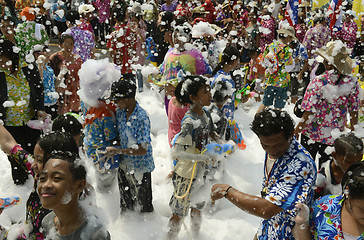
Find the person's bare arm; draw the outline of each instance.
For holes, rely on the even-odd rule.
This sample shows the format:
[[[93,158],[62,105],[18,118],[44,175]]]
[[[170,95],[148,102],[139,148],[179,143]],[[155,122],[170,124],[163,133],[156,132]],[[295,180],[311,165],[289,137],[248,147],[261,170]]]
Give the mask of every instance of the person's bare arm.
[[[351,131],[354,131],[355,130],[355,126],[358,122],[358,111],[354,111],[350,113],[350,127]]]
[[[0,146],[3,151],[8,154],[9,154],[11,150],[17,143],[13,137],[1,123],[0,126]]]
[[[282,211],[283,209],[263,198],[241,192],[233,188],[226,184],[215,184],[212,188],[211,199],[214,201],[225,197],[227,199],[235,205],[244,211],[248,213],[262,218],[267,220],[271,218],[275,215]]]
[[[294,133],[294,134],[298,140],[298,136],[300,132],[301,133],[303,129],[304,129],[308,122],[311,115],[313,115],[313,113],[306,111],[305,111],[302,117],[302,119],[296,127]]]
[[[292,229],[292,233],[295,239],[298,240],[310,240],[312,239],[312,235],[309,226],[309,217],[310,211],[306,204],[299,203],[295,206],[300,210],[295,218],[295,223],[296,223]]]
[[[139,144],[134,148],[127,148],[123,149],[114,147],[108,147],[107,146],[106,151],[112,155],[118,154],[122,154],[134,156],[141,156],[146,155],[147,151],[147,148],[142,145],[144,144]]]

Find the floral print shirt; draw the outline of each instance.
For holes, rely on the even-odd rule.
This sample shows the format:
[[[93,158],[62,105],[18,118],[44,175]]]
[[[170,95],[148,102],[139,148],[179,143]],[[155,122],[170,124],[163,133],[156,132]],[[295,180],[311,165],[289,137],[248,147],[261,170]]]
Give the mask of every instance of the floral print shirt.
[[[335,138],[331,134],[332,131],[336,129],[343,131],[345,126],[347,113],[351,113],[359,110],[359,84],[355,77],[345,76],[336,86],[335,84],[339,76],[331,71],[327,71],[327,72],[317,77],[309,83],[301,106],[303,110],[313,113],[313,119],[307,123],[302,132],[305,136],[309,137],[313,141],[333,146]]]
[[[86,30],[83,30],[76,26],[70,28],[65,31],[65,34],[71,34],[74,39],[74,48],[73,53],[77,54],[81,56],[82,62],[84,62],[91,57],[91,51],[95,46],[95,44],[92,33]]]
[[[291,141],[289,148],[285,155],[284,155],[275,162],[268,177],[265,173],[263,180],[263,188],[267,194],[264,198],[274,204],[283,209],[282,211],[271,218],[267,220],[262,220],[262,221],[259,227],[257,236],[259,240],[268,240],[294,239],[292,235],[292,228],[295,224],[294,219],[297,213],[295,206],[298,203],[306,203],[308,206],[312,204],[314,191],[313,188],[315,184],[317,172],[315,163],[310,155],[298,142],[295,137]],[[265,163],[264,169],[266,169],[266,165]]]
[[[268,15],[265,15],[261,17],[260,21],[260,25],[261,25],[259,29],[261,33],[260,44],[260,50],[263,51],[265,50],[266,46],[267,46],[273,42],[275,35],[275,23],[274,18]]]
[[[265,58],[267,54],[271,51],[275,52],[277,54],[278,60],[278,71],[275,73],[270,74],[267,70],[266,72],[266,84],[270,86],[279,87],[283,87],[281,88],[288,87],[288,86],[290,82],[290,77],[289,73],[285,70],[285,66],[293,64],[292,51],[289,47],[279,41],[275,41],[269,45],[266,50],[263,54],[263,58]]]
[[[10,71],[2,70],[5,72],[5,76],[7,84],[7,88],[8,98],[5,103],[9,106],[6,109],[6,118],[4,122],[6,126],[22,126],[28,122],[32,118],[36,115],[33,107],[31,106],[30,101],[31,92],[30,89],[29,84],[22,70],[19,70],[17,74],[15,75],[9,72]]]
[[[341,216],[341,208],[342,210],[344,200],[342,195],[327,195],[323,197],[318,199],[317,199],[311,208],[310,221],[310,228],[313,235],[311,239],[320,240],[325,240],[329,239],[336,240],[344,240],[344,237],[342,229]],[[357,240],[364,240],[364,233],[362,233]]]
[[[136,171],[140,173],[148,172],[152,172],[155,167],[153,158],[151,140],[150,134],[151,125],[150,120],[145,110],[137,103],[135,108],[133,112],[127,120],[127,111],[124,109],[116,109],[117,127],[120,139],[121,148],[130,148],[135,147],[139,144],[143,144],[147,151],[146,155],[140,156],[123,155],[123,158],[121,162],[122,168],[125,167],[126,172],[132,172]]]
[[[95,5],[98,11],[98,19],[99,23],[109,23],[110,15],[110,5],[111,1],[109,0],[96,0],[95,3]]]
[[[303,41],[303,45],[306,46],[307,50],[312,52],[313,55],[312,58],[316,57],[315,51],[321,48],[327,44],[330,41],[331,37],[331,32],[330,28],[327,27],[322,25],[323,24],[319,24],[314,27],[308,30]]]
[[[355,21],[351,20],[348,22],[343,22],[342,29],[336,33],[336,37],[346,43],[346,44],[349,49],[353,49],[355,45],[358,28],[358,27]]]
[[[53,69],[49,66],[46,65],[44,70],[43,71],[43,76],[44,94],[44,102],[45,106],[49,106],[53,105],[57,103],[57,100],[54,95],[56,93],[55,88],[55,75]]]

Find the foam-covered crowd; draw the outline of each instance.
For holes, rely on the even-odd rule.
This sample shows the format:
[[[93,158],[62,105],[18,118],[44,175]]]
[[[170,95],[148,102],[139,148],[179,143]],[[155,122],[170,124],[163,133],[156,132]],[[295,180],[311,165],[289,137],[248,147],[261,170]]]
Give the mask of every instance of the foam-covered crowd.
[[[151,88],[164,107],[168,120],[168,144],[164,147],[170,150],[170,172],[166,178],[174,185],[168,205],[171,215],[163,239],[177,239],[185,218],[190,215],[190,238],[199,239],[204,208],[213,206],[225,198],[242,211],[262,219],[253,239],[343,239],[347,240],[364,239],[364,175],[362,122],[363,117],[364,35],[361,31],[364,21],[363,13],[355,11],[355,2],[329,1],[324,4],[309,1],[179,0],[138,0],[134,1],[114,0],[59,1],[31,0],[1,0],[0,75],[0,146],[9,161],[13,184],[21,186],[30,180],[35,182],[26,203],[25,220],[16,226],[0,226],[0,239],[68,240],[111,239],[108,226],[89,206],[97,207],[95,194],[108,194],[118,188],[120,199],[117,209],[121,216],[131,211],[141,215],[154,212],[152,174],[156,167],[152,143],[152,126],[146,105],[141,106],[135,96]],[[253,148],[262,148],[265,152],[262,185],[258,187],[261,195],[250,194],[223,182],[224,161],[237,151],[245,151],[247,145],[235,117],[239,108],[248,109],[251,102],[260,104],[249,127],[259,140],[261,146],[247,146]],[[0,196],[0,214],[21,201],[17,196]],[[86,180],[91,166],[95,181],[92,185]],[[294,118],[286,109],[294,108]]]

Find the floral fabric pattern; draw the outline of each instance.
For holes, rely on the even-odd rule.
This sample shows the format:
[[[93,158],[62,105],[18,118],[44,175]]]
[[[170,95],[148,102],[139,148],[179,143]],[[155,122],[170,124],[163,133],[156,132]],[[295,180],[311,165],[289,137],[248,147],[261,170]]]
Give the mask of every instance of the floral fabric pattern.
[[[336,33],[336,37],[346,43],[346,44],[349,49],[353,49],[355,45],[358,28],[358,27],[355,21],[351,20],[348,22],[343,22],[342,29]]]
[[[315,51],[321,48],[327,44],[330,41],[331,37],[331,30],[327,27],[326,27],[321,24],[319,24],[314,27],[308,30],[303,41],[303,45],[306,46],[306,47],[308,51],[312,51],[313,55],[312,57],[315,58],[316,56]]]
[[[43,71],[43,78],[44,92],[44,104],[47,106],[53,105],[57,103],[57,99],[55,98],[53,94],[55,93],[55,75],[53,69],[49,66],[46,65],[44,70]]]
[[[91,51],[95,46],[95,44],[92,33],[86,30],[83,30],[78,27],[74,27],[67,29],[64,34],[71,34],[74,39],[74,48],[73,53],[80,55],[83,63],[84,62],[91,57]]]
[[[98,17],[99,23],[104,23],[104,22],[108,23],[110,16],[110,5],[111,1],[109,0],[96,0],[95,3],[95,5],[98,11]]]
[[[126,169],[126,172],[136,171],[141,173],[148,172],[152,172],[155,167],[153,158],[151,140],[150,134],[151,125],[150,120],[145,110],[137,103],[135,108],[133,112],[127,120],[127,111],[124,109],[116,109],[117,127],[120,139],[121,148],[129,148],[134,147],[139,144],[146,145],[144,146],[147,150],[146,155],[140,156],[123,155],[122,158],[121,165],[125,165]]]
[[[354,77],[347,76],[342,79],[338,85],[334,85],[338,78],[338,75],[327,71],[327,72],[317,77],[309,83],[302,104],[302,109],[313,113],[314,118],[306,125],[302,132],[306,136],[314,141],[329,145],[334,145],[334,139],[331,134],[332,130],[337,129],[343,132],[345,125],[347,112],[351,113],[359,110],[359,86],[357,81]]]
[[[323,197],[318,199],[317,199],[311,208],[310,221],[310,227],[313,234],[312,239],[319,240],[325,240],[329,239],[340,240],[344,240],[342,229],[341,218],[341,211],[343,204],[344,200],[341,194],[340,196],[333,195],[327,195]],[[364,240],[364,233],[357,239],[358,240]]]
[[[273,17],[266,15],[265,15],[261,17],[260,22],[260,28],[259,28],[262,34],[261,33],[260,44],[260,50],[263,51],[264,51],[266,47],[274,41],[275,31],[275,22]]]
[[[271,218],[267,220],[262,221],[258,229],[258,240],[268,240],[294,239],[291,231],[294,224],[294,218],[297,212],[295,205],[300,202],[311,205],[314,193],[313,188],[315,184],[317,172],[315,163],[310,155],[298,142],[294,137],[286,154],[284,155],[275,162],[271,171],[270,177],[264,176],[263,181],[263,188],[267,189],[267,194],[264,198],[284,210],[282,211]]]

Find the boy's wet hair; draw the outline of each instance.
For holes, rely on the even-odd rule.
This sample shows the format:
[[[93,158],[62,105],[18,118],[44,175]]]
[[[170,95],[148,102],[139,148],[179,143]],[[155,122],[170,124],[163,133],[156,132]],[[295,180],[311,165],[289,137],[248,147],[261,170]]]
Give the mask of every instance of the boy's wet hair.
[[[273,109],[266,109],[261,112],[256,114],[253,121],[251,125],[251,130],[258,136],[270,136],[278,134],[282,132],[287,140],[293,135],[294,131],[294,122],[290,115],[286,111]]]
[[[56,131],[43,136],[37,141],[37,143],[44,152],[43,161],[43,165],[45,164],[49,157],[54,151],[59,152],[69,152],[78,157],[79,152],[78,147],[73,137],[70,133],[64,132]]]
[[[237,59],[240,59],[240,53],[238,49],[232,46],[227,46],[224,50],[221,57],[221,60],[214,70],[212,74],[213,75],[214,75],[220,70],[224,67],[225,64],[230,63],[231,63]]]
[[[69,169],[71,173],[73,181],[82,180],[86,180],[86,175],[87,173],[85,168],[78,157],[78,155],[74,155],[74,154],[70,152],[58,151],[53,151],[47,160],[52,159],[59,159],[65,161],[69,163]]]
[[[363,199],[364,197],[364,162],[360,161],[351,165],[345,173],[341,183],[343,193],[345,193],[345,190],[347,186],[349,190],[349,197],[352,199]]]
[[[72,11],[74,10],[67,12],[65,17],[67,21],[69,21],[72,25],[76,25],[76,21],[80,19],[80,16],[78,12],[76,11]]]
[[[208,85],[207,79],[201,76],[186,76],[182,81],[178,83],[175,90],[175,94],[177,101],[184,105],[189,104],[193,104],[190,98],[191,94],[192,96],[196,96],[199,90],[207,85]]]
[[[225,81],[217,81],[213,84],[212,88],[211,93],[212,91],[212,98],[215,103],[219,103],[223,102],[228,98],[230,97],[227,84]]]
[[[75,117],[68,113],[64,113],[66,114],[59,115],[54,121],[52,125],[52,130],[55,131],[66,132],[72,135],[73,137],[78,135],[81,134],[83,128],[82,125],[79,120]]]
[[[111,13],[112,18],[117,21],[122,23],[123,22],[125,21],[127,12],[127,6],[125,2],[123,1],[118,1],[114,6],[112,9]]]
[[[74,43],[74,39],[72,35],[68,34],[62,34],[59,40],[59,45],[61,45],[66,41],[64,40],[71,39]]]
[[[354,133],[346,133],[348,134],[343,134],[338,138],[336,139],[334,143],[335,151],[338,155],[343,156],[348,155],[346,154],[354,155],[359,154],[363,154],[363,142],[360,138],[356,137]]]
[[[135,98],[136,92],[136,88],[137,88],[134,82],[130,80],[126,79],[120,79],[112,84],[111,89],[111,99],[115,101],[115,100],[122,99]]]

